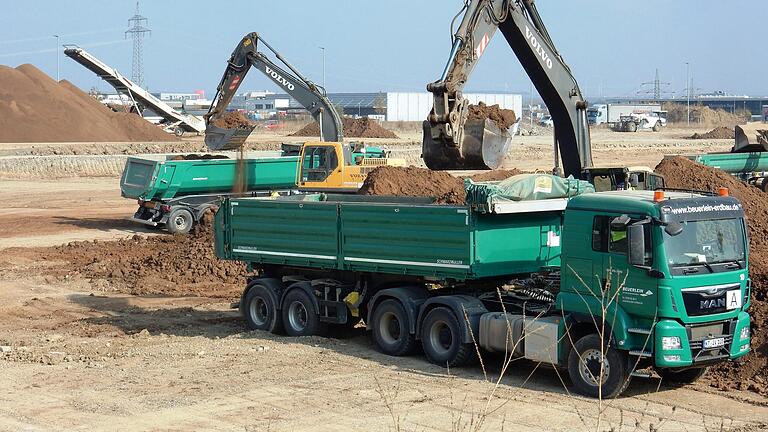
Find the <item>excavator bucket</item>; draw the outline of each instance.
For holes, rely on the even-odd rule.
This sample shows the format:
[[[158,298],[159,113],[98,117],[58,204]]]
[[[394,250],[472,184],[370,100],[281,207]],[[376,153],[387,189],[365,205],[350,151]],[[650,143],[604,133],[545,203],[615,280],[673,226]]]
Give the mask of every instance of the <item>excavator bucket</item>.
[[[764,152],[768,151],[768,127],[760,123],[753,123],[751,124],[735,126],[735,144],[731,152]]]
[[[242,126],[235,128],[221,128],[209,123],[206,127],[205,136],[205,143],[209,150],[213,151],[232,150],[236,150],[243,146],[247,138],[256,126]]]
[[[423,126],[423,136],[422,157],[429,170],[492,170],[500,167],[518,127],[518,123],[505,130],[501,130],[493,120],[486,119],[465,121],[460,143],[454,142],[451,138],[439,133],[438,127],[425,120]]]

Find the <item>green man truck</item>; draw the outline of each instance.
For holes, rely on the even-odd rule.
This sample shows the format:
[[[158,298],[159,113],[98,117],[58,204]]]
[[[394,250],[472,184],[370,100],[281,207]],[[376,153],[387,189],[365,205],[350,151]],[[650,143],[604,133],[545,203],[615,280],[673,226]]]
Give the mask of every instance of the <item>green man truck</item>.
[[[291,335],[333,334],[334,329],[363,321],[380,351],[393,356],[411,355],[420,346],[429,362],[450,367],[472,364],[481,350],[506,353],[566,370],[577,392],[594,397],[617,397],[635,376],[649,376],[651,369],[671,382],[692,382],[702,375],[708,366],[738,359],[750,351],[748,253],[746,227],[741,204],[733,197],[671,191],[608,191],[565,198],[456,205],[438,205],[414,198],[312,194],[280,197],[225,199],[216,215],[215,248],[219,258],[245,261],[255,273],[243,291],[239,307],[249,328]]]

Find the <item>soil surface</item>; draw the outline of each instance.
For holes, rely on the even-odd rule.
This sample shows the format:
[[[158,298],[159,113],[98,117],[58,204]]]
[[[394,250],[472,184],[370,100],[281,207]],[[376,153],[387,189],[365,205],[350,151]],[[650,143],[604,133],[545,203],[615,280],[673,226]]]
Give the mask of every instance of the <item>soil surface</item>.
[[[695,133],[689,138],[694,139],[735,139],[735,133],[733,128],[723,126],[719,126],[706,133]]]
[[[246,129],[251,127],[251,123],[248,119],[242,112],[236,111],[230,111],[212,121],[214,126],[225,129],[242,128]]]
[[[494,170],[486,171],[473,175],[469,177],[472,181],[476,182],[497,181],[501,181],[513,176],[521,174],[524,174],[524,172],[520,170],[516,169],[506,170],[501,169],[499,170]]]
[[[699,164],[681,156],[663,160],[655,169],[666,177],[667,187],[711,191],[715,191],[720,187],[727,187],[731,195],[741,201],[747,218],[750,240],[750,276],[753,282],[752,295],[752,305],[749,311],[752,316],[752,352],[747,356],[742,364],[724,364],[717,367],[710,375],[713,385],[722,388],[734,387],[740,389],[748,389],[768,396],[768,195],[757,188],[741,182],[722,171]]]
[[[444,171],[432,171],[428,169],[411,166],[407,167],[381,166],[370,172],[358,193],[364,195],[426,196],[434,198],[436,204],[464,204],[466,195],[462,180]]]
[[[57,82],[53,79],[32,65],[25,64],[15,68],[0,66],[0,142],[44,142],[123,141],[178,141],[176,137],[153,125],[135,114],[114,112],[67,81]]]
[[[354,118],[342,117],[343,136],[347,138],[385,138],[396,139],[399,137],[393,132],[385,129],[374,120],[367,118],[352,119]],[[312,122],[289,136],[316,137],[320,136],[320,128],[318,122]]]
[[[467,117],[468,120],[482,120],[489,119],[495,122],[501,130],[507,130],[517,119],[514,110],[501,109],[498,104],[489,106],[482,102],[476,105],[469,105]]]

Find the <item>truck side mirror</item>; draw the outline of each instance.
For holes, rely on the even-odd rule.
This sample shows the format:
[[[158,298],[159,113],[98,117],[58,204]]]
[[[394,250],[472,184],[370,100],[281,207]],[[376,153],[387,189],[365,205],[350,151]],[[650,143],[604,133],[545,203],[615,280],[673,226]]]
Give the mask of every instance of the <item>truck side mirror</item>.
[[[645,266],[645,240],[644,225],[632,225],[627,228],[629,245],[628,250],[628,261],[631,266]]]
[[[671,236],[676,236],[680,234],[683,230],[683,225],[678,222],[669,222],[664,228],[666,233]]]

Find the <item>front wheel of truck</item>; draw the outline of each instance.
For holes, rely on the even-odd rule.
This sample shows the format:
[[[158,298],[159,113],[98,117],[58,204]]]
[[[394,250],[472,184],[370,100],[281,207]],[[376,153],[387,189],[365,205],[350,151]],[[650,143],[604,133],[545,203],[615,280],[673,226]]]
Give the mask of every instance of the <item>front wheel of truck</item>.
[[[708,367],[701,367],[697,368],[691,368],[680,371],[676,371],[668,369],[658,369],[657,372],[662,378],[662,383],[676,385],[693,383],[702,377],[707,371]]]
[[[570,352],[568,360],[568,372],[576,390],[581,394],[595,398],[614,398],[623,392],[629,384],[630,378],[626,353],[615,349],[609,345],[608,341],[604,341],[596,334],[591,334],[578,339]]]
[[[173,234],[188,234],[192,228],[194,223],[194,219],[191,212],[183,208],[176,208],[171,211],[168,217],[167,223],[166,223],[168,231]]]

